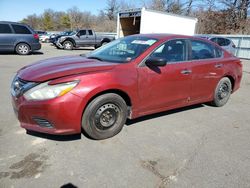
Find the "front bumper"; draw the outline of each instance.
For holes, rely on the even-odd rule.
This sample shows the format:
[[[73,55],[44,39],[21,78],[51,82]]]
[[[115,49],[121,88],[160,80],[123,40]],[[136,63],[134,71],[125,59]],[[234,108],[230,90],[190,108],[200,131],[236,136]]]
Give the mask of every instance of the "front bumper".
[[[67,135],[72,134],[81,133],[81,120],[83,108],[80,106],[81,102],[79,102],[83,99],[69,92],[63,96],[53,99],[41,101],[28,101],[22,96],[18,98],[12,97],[12,102],[13,108],[22,128],[33,131],[51,134],[62,135]]]
[[[63,49],[63,46],[59,41],[58,39],[55,45],[59,48],[62,49]]]

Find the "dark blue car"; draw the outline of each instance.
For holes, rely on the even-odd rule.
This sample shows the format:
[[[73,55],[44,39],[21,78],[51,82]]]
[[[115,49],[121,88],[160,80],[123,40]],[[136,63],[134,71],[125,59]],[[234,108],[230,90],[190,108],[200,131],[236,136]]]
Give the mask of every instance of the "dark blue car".
[[[65,31],[63,32],[62,32],[56,35],[51,35],[50,38],[50,42],[54,44],[55,45],[58,39],[62,36],[68,36],[73,32],[71,31]]]

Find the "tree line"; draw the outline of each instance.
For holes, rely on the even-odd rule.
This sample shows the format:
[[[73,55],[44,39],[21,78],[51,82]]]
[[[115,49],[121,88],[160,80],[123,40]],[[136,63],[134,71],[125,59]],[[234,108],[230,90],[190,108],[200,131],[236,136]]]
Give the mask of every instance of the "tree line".
[[[181,15],[192,16],[198,18],[197,33],[208,34],[250,34],[250,18],[248,17],[248,13],[250,6],[250,0],[177,0],[141,0],[141,7],[145,7],[153,10],[157,10]],[[116,25],[117,13],[122,10],[136,8],[134,4],[125,2],[121,0],[106,0],[106,7],[96,15],[88,11],[82,11],[76,7],[69,8],[67,11],[55,11],[51,9],[46,10],[40,15],[34,14],[26,17],[21,22],[25,23],[38,30],[54,31],[71,30],[83,28],[91,28],[100,32],[116,32]]]

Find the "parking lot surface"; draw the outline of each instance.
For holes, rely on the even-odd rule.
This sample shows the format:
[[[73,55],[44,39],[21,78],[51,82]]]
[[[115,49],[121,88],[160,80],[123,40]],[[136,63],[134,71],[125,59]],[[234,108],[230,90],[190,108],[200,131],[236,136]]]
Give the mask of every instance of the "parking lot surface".
[[[27,134],[25,130],[20,127],[12,109],[10,98],[10,83],[17,70],[22,67],[36,61],[56,56],[88,53],[92,49],[83,49],[71,51],[58,50],[48,44],[43,44],[42,50],[32,55],[20,56],[13,54],[0,54],[0,156],[0,187],[50,188],[65,187],[115,187],[145,188],[166,187],[196,187],[201,188],[232,187],[250,187],[250,61],[243,60],[243,67],[244,71],[241,87],[237,92],[232,95],[228,103],[223,107],[217,108],[202,104],[170,111],[141,118],[127,122],[121,133],[110,139],[99,141],[91,140],[82,135],[62,137],[37,134]]]

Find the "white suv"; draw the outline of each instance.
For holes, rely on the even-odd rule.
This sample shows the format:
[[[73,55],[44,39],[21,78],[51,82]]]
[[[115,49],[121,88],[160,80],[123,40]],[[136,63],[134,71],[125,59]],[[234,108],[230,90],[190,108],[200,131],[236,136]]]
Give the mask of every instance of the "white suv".
[[[236,47],[232,40],[228,39],[229,38],[219,37],[211,37],[207,40],[210,40],[216,43],[227,51],[234,55],[235,55],[236,49],[235,49]]]
[[[198,35],[198,37],[205,38],[208,40],[209,40],[216,43],[224,49],[230,53],[234,55],[235,55],[236,51],[236,47],[232,40],[230,40],[230,39],[219,36],[214,36]]]

